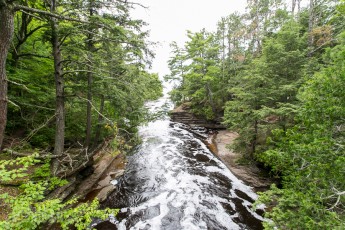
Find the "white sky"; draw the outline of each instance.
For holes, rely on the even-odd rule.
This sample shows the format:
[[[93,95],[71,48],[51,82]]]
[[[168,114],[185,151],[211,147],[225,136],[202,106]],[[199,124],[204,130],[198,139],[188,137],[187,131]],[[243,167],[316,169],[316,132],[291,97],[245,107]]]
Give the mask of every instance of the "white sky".
[[[153,63],[152,72],[158,73],[162,77],[169,72],[167,65],[167,61],[170,55],[170,49],[169,44],[175,40],[181,46],[187,40],[186,31],[189,30],[196,32],[204,28],[208,31],[216,31],[217,22],[223,17],[227,16],[235,11],[244,12],[247,0],[164,0],[133,0],[133,2],[138,2],[150,8],[147,9],[139,8],[132,12],[132,18],[141,19],[149,23],[148,30],[150,30],[150,41],[160,42],[160,46],[155,49],[156,57]]]

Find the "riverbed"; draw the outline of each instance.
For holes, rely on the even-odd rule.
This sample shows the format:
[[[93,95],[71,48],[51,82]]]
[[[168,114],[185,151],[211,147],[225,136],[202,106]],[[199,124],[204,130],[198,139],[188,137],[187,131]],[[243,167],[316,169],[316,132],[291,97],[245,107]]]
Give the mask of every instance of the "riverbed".
[[[179,123],[172,122],[166,115],[142,127],[139,132],[142,142],[128,158],[128,163],[124,175],[112,182],[117,187],[103,203],[103,207],[120,208],[120,213],[117,218],[110,220],[120,229],[169,229],[173,230],[184,229],[262,229],[262,211],[258,212],[252,211],[251,207],[257,196],[252,189],[234,176],[218,157],[211,153],[204,143],[194,134],[207,136],[207,130],[201,129],[194,129],[192,133],[187,126]],[[167,96],[147,105],[153,112],[163,108],[168,110],[172,106]]]

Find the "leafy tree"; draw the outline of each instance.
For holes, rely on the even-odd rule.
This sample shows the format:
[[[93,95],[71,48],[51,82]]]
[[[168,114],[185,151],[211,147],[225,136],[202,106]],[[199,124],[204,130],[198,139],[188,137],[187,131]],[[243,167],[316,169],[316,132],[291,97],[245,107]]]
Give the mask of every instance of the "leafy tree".
[[[238,76],[237,85],[229,90],[234,96],[233,100],[227,102],[225,109],[224,121],[230,128],[239,132],[240,136],[238,140],[238,145],[242,151],[253,157],[258,144],[264,144],[263,138],[268,135],[270,130],[278,124],[282,127],[286,126],[295,110],[293,105],[296,103],[296,94],[302,79],[304,59],[303,40],[300,36],[300,28],[298,24],[293,21],[289,23],[285,24],[275,37],[266,40],[263,46],[262,56],[252,61],[249,65],[251,68],[243,72]]]
[[[181,91],[181,96],[177,97],[173,97],[177,100],[184,100],[184,98],[188,99],[192,103],[193,111],[197,114],[202,115],[208,119],[217,118],[219,111],[219,96],[217,95],[219,88],[217,84],[218,79],[221,69],[216,63],[219,63],[219,48],[215,41],[215,36],[203,30],[201,32],[193,33],[189,31],[188,34],[189,40],[185,45],[186,55],[181,55],[181,50],[175,48],[175,55],[170,60],[170,68],[172,72],[171,76],[180,75],[181,81],[179,88]],[[185,61],[190,64],[183,66],[183,61]],[[179,63],[176,68],[175,63]]]
[[[251,55],[257,56],[261,53],[262,41],[265,35],[270,31],[274,30],[276,28],[270,28],[270,25],[272,25],[273,17],[276,17],[276,12],[280,10],[282,6],[282,0],[249,0],[247,8],[248,8],[248,12],[246,16],[249,22],[246,32],[250,38],[249,43],[249,50]]]
[[[345,181],[343,175],[345,160],[344,155],[345,151],[344,146],[345,134],[343,124],[343,120],[345,113],[344,95],[343,91],[345,84],[344,53],[345,35],[343,32],[339,38],[341,43],[328,51],[324,58],[330,64],[317,73],[307,82],[299,93],[299,97],[302,102],[302,106],[298,113],[296,125],[286,131],[280,130],[275,130],[275,137],[271,141],[272,148],[260,155],[260,160],[271,166],[275,173],[283,174],[283,190],[275,189],[262,195],[262,200],[274,199],[278,204],[267,214],[274,222],[266,226],[276,226],[280,228],[301,228],[305,229],[326,228],[341,228],[344,224],[344,207],[345,202],[344,195]]]
[[[187,63],[186,65],[187,57],[186,51],[184,48],[180,48],[176,42],[174,42],[170,44],[171,50],[172,55],[168,61],[168,66],[171,74],[164,76],[164,80],[173,82],[176,84],[174,88],[170,94],[172,98],[172,100],[178,102],[176,103],[181,103],[185,101],[185,97],[184,93],[181,93],[185,90],[183,88],[185,85],[184,78],[185,80],[185,75],[187,72]]]

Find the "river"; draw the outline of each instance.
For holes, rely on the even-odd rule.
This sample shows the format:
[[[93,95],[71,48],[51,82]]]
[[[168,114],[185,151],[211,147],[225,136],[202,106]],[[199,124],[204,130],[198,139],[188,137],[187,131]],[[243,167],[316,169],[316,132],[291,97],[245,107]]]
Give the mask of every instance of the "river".
[[[209,150],[202,141],[193,134],[186,125],[172,122],[165,116],[140,128],[139,134],[142,142],[128,158],[127,168],[123,176],[113,182],[118,188],[108,197],[103,206],[122,209],[114,221],[118,229],[157,229],[175,230],[184,229],[188,230],[211,229],[262,229],[262,218],[258,213],[251,211],[251,206],[257,196],[252,189],[236,178],[220,160],[213,154]],[[166,95],[160,99],[147,105],[153,112],[162,108],[171,109],[171,103]],[[193,130],[201,135],[206,135],[204,129]]]

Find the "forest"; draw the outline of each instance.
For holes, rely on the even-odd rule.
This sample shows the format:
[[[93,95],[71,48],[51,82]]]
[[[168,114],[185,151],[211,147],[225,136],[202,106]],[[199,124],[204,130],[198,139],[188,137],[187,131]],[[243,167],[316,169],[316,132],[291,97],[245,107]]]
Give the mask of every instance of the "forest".
[[[106,217],[117,210],[98,210],[98,203],[76,205],[76,198],[65,202],[51,194],[56,188],[70,184],[73,177],[92,163],[93,155],[105,147],[114,154],[125,153],[139,141],[136,134],[139,125],[153,118],[144,106],[146,101],[156,99],[162,95],[162,84],[157,75],[148,72],[153,56],[153,42],[148,41],[148,32],[143,29],[145,22],[131,18],[130,9],[141,4],[124,1],[60,1],[56,0],[48,1],[27,0],[23,1],[0,0],[0,150],[0,198],[1,202],[0,229],[36,229],[49,224],[59,223],[64,230],[73,225],[79,229],[85,229],[95,217]]]
[[[148,71],[154,57],[154,42],[149,41],[145,21],[133,19],[130,12],[133,7],[145,7],[140,4],[124,0],[108,1],[82,0],[0,0],[0,229],[47,229],[54,224],[64,229],[87,229],[94,218],[106,219],[109,215],[115,215],[119,210],[107,209],[100,210],[98,200],[81,204],[77,198],[65,200],[53,193],[60,187],[67,188],[82,170],[93,163],[92,157],[101,149],[106,148],[115,155],[128,152],[141,141],[137,137],[138,126],[155,118],[145,106],[145,102],[162,97],[162,84],[157,74]],[[175,105],[188,104],[195,114],[208,120],[219,121],[228,129],[237,132],[239,136],[230,148],[243,155],[242,164],[256,164],[270,171],[270,175],[280,181],[265,192],[260,193],[257,204],[265,203],[266,207],[264,227],[268,229],[343,229],[345,225],[345,26],[345,0],[247,0],[246,13],[233,13],[219,20],[216,31],[187,31],[188,40],[182,47],[175,42],[171,43],[171,56],[168,62],[170,73],[163,78],[176,84],[170,95]]]
[[[175,41],[171,45],[172,52],[169,61],[170,74],[164,78],[175,82],[175,87],[171,94],[172,100],[178,104],[188,104],[194,113],[207,119],[220,121],[229,129],[239,133],[236,143],[229,147],[242,154],[243,162],[259,164],[268,169],[272,177],[280,178],[281,183],[272,186],[270,190],[260,194],[259,201],[267,205],[266,216],[269,220],[264,223],[266,229],[343,229],[345,225],[345,182],[344,178],[345,166],[345,128],[344,124],[345,114],[345,2],[334,0],[287,1],[273,0],[247,0],[246,13],[233,13],[219,20],[216,31],[208,31],[204,29],[198,32],[187,31],[188,41],[180,47]]]

